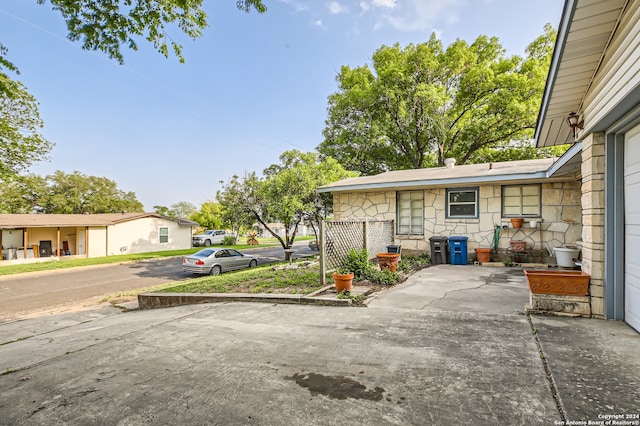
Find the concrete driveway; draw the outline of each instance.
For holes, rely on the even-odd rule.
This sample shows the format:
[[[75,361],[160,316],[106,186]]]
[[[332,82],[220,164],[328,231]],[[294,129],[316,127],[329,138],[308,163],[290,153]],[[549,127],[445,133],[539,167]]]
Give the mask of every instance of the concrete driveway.
[[[520,314],[529,293],[519,270],[442,265],[422,270],[406,282],[378,296],[365,308],[236,303],[186,306],[159,310],[119,312],[109,307],[0,325],[0,423],[5,424],[248,424],[364,424],[414,424],[547,425],[564,420],[599,421],[605,416],[638,414],[640,371],[640,336],[624,324],[599,320],[530,317]]]

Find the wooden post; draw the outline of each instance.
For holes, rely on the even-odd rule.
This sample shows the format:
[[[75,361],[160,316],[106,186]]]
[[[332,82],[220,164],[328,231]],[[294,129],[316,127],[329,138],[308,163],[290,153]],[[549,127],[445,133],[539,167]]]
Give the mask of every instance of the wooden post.
[[[28,236],[28,228],[24,228],[23,237],[23,258],[26,259],[27,259],[27,254]]]
[[[60,251],[61,253],[60,245],[61,247],[60,234],[60,227],[57,227],[57,235],[56,252],[56,256],[60,257]]]
[[[368,220],[364,220],[363,223],[363,248],[367,250],[368,252]],[[371,253],[369,253],[369,256],[371,256]]]
[[[326,232],[325,221],[321,220],[319,223],[319,245],[320,257],[319,261],[320,277],[320,281],[321,287],[326,286]]]
[[[89,237],[88,239],[89,232],[89,228],[87,225],[85,228],[85,257],[88,258],[89,258]]]

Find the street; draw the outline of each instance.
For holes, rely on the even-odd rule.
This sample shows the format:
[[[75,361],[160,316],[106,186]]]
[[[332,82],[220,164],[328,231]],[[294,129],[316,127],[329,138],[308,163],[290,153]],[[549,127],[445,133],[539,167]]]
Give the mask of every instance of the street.
[[[179,281],[192,278],[193,275],[183,273],[181,265],[181,257],[173,257],[128,263],[76,268],[69,270],[57,270],[0,277],[0,323],[49,312],[58,312],[97,304],[105,295],[151,287],[173,281]],[[284,251],[280,245],[246,250],[259,258],[259,266],[284,260]],[[308,240],[294,243],[294,256],[318,253],[308,249]]]

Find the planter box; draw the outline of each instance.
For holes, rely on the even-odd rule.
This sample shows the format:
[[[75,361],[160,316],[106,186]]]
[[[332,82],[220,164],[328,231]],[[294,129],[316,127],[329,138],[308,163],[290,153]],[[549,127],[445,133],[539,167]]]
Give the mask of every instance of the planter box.
[[[521,252],[526,250],[526,243],[525,241],[515,240],[511,240],[510,243],[512,250],[515,251]]]
[[[589,289],[590,275],[580,271],[552,271],[524,270],[531,293],[577,296],[587,296]]]

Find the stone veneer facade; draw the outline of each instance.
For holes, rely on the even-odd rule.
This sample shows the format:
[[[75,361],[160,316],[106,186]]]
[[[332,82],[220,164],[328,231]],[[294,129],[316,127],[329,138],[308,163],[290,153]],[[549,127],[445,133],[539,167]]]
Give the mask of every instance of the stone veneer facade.
[[[581,168],[582,178],[582,214],[584,225],[582,231],[583,248],[582,253],[582,271],[591,276],[590,287],[592,315],[595,317],[604,318],[604,245],[605,175],[605,133],[594,133],[587,136],[582,142],[582,164]]]
[[[467,246],[470,260],[475,257],[474,249],[480,247],[492,247],[495,225],[508,226],[508,230],[502,230],[499,248],[510,248],[510,240],[526,241],[528,249],[544,249],[578,241],[584,234],[582,227],[581,185],[578,179],[571,181],[542,183],[542,215],[536,228],[531,228],[527,218],[520,229],[511,228],[510,219],[501,217],[501,185],[489,185],[479,186],[479,218],[471,219],[450,219],[445,217],[445,207],[446,187],[424,189],[424,235],[395,235],[396,243],[401,244],[403,252],[414,254],[430,252],[430,236],[468,236]],[[396,191],[365,192],[334,193],[334,220],[396,220]]]

